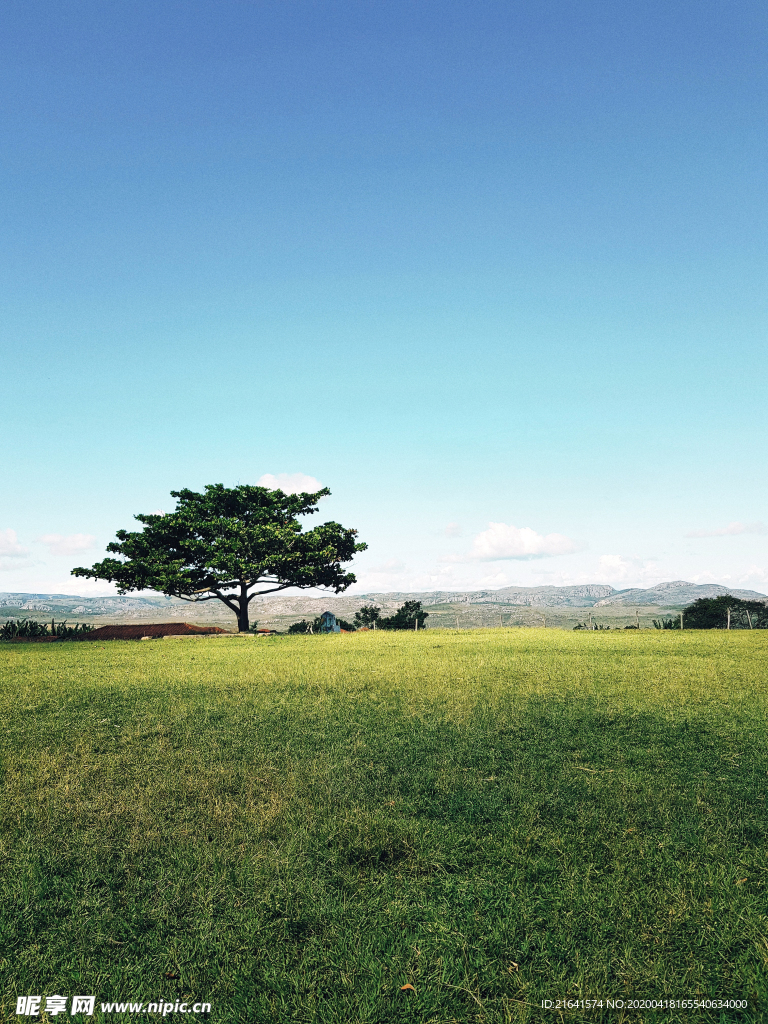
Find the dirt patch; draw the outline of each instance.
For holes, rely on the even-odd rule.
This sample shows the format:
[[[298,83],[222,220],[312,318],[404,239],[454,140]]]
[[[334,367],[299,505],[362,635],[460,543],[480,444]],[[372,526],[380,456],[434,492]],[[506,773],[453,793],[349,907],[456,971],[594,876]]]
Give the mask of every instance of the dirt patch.
[[[185,623],[174,622],[170,623],[153,623],[122,625],[108,625],[100,627],[86,633],[78,639],[89,641],[116,640],[140,640],[145,637],[156,638],[179,635],[224,634],[229,632],[218,627],[201,627]]]

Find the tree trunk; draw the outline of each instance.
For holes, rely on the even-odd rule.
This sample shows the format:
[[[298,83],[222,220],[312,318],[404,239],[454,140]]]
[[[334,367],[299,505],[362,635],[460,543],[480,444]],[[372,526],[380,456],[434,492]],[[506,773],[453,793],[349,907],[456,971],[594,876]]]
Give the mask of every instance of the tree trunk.
[[[249,604],[247,590],[247,584],[241,584],[240,589],[239,606],[237,618],[238,620],[238,633],[249,632]]]

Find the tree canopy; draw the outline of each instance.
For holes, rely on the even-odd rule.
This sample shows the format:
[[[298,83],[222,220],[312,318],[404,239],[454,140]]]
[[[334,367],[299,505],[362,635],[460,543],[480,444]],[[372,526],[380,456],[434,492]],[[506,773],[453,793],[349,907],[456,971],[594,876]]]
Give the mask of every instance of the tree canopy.
[[[362,607],[354,614],[354,622],[355,628],[371,628],[381,619],[380,609],[375,606],[371,605]]]
[[[746,600],[726,595],[722,595],[714,598],[700,598],[685,609],[683,614],[684,628],[697,629],[725,628],[728,624],[728,612],[730,609],[730,628],[768,628],[768,610],[765,603],[757,600]]]
[[[174,513],[134,516],[145,527],[136,533],[120,529],[106,549],[121,558],[107,558],[89,568],[74,568],[72,575],[116,582],[119,593],[148,589],[193,602],[219,600],[237,615],[239,632],[248,631],[248,603],[255,597],[289,588],[320,588],[339,594],[357,580],[341,566],[368,545],[356,541],[357,531],[329,521],[304,532],[297,517],[315,513],[320,498],[330,494],[328,487],[313,493],[285,494],[282,490],[250,485],[226,488],[221,484],[211,484],[200,493],[187,489],[170,492],[178,501]]]
[[[394,630],[407,629],[425,628],[424,623],[429,614],[422,610],[421,601],[407,601],[391,616],[377,620],[377,628]]]

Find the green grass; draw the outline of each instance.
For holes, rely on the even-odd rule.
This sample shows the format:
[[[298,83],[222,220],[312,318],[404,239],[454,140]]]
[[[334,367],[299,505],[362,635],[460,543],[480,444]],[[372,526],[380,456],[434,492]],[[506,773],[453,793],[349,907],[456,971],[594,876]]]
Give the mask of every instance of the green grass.
[[[100,1016],[101,1001],[206,1000],[213,1004],[211,1021],[338,1024],[536,1021],[760,1021],[768,1012],[768,731],[767,636],[761,632],[572,633],[539,630],[455,632],[418,633],[1,646],[0,653],[2,792],[0,799],[0,970],[5,1020],[16,1020],[17,994],[96,994],[96,1020],[128,1020],[128,1015]],[[748,998],[742,1011],[543,1010],[542,999],[687,999]]]

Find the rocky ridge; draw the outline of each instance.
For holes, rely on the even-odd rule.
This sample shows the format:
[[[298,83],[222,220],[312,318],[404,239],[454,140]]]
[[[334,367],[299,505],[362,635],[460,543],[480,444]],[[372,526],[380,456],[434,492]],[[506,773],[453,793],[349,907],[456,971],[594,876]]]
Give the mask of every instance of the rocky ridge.
[[[406,600],[420,600],[424,607],[485,608],[553,609],[565,612],[569,609],[646,606],[664,608],[686,606],[701,597],[712,597],[728,594],[735,597],[765,601],[766,595],[750,590],[736,589],[714,584],[694,584],[684,581],[673,581],[645,589],[635,588],[616,590],[608,585],[588,584],[565,587],[507,587],[495,590],[419,592],[378,592],[361,594],[324,595],[320,594],[276,595],[253,599],[250,618],[258,620],[274,617],[313,617],[327,608],[343,618],[351,618],[362,605],[373,604],[389,615]],[[229,623],[233,616],[219,601],[192,603],[155,594],[88,598],[73,595],[49,594],[0,593],[0,618],[31,618],[49,616],[89,621],[159,621],[188,620]]]

